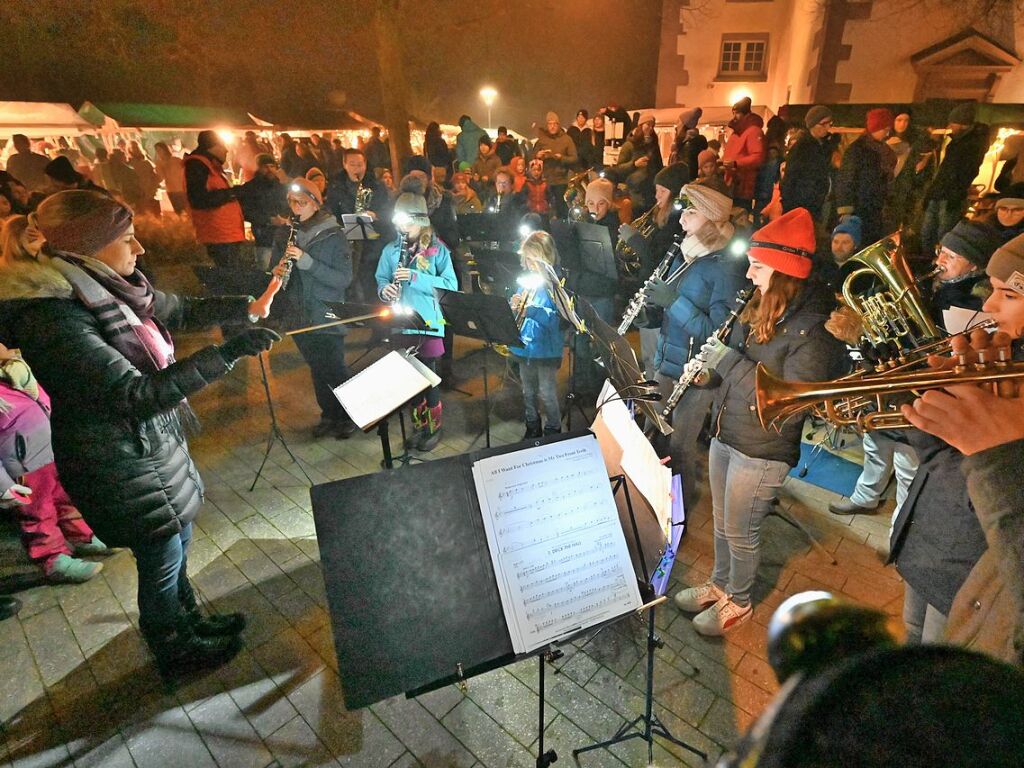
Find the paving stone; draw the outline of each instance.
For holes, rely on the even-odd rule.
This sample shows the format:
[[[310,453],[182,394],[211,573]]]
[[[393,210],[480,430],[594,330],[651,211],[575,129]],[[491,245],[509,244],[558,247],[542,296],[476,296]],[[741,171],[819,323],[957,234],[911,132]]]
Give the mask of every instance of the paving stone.
[[[519,743],[472,701],[467,699],[460,703],[440,721],[457,738],[488,768],[533,768],[535,762],[526,747]]]
[[[142,707],[135,720],[126,726],[122,732],[131,755],[139,768],[155,768],[185,766],[200,768],[207,766],[216,766],[214,759],[183,709],[178,705],[167,707],[161,701]]]
[[[498,669],[470,680],[468,684],[468,696],[505,730],[518,740],[521,744],[528,745],[537,737],[539,700],[536,694],[520,681],[504,669]],[[552,704],[552,700],[548,697],[545,710],[545,722],[549,723],[558,715]],[[546,674],[546,681],[552,677]]]
[[[373,705],[371,709],[392,732],[399,734],[402,742],[425,768],[471,768],[477,759],[417,701],[398,696]]]
[[[279,768],[305,768],[338,767],[337,761],[318,738],[315,733],[301,716],[297,716],[265,739],[268,747],[273,754]]]
[[[67,745],[69,751],[74,761],[75,768],[135,768],[136,764],[124,740],[118,731],[113,731],[108,738],[103,739],[94,737],[86,739],[70,740]]]
[[[570,764],[569,760],[573,760],[572,751],[593,743],[593,739],[577,727],[564,716],[558,715],[545,729],[544,751],[554,750],[559,764]],[[583,768],[623,768],[624,763],[605,748],[584,753],[574,762]],[[537,757],[539,741],[535,740],[530,747],[531,754]]]
[[[227,692],[258,734],[266,738],[294,719],[298,713],[287,698],[283,689],[278,687],[274,680],[247,650],[243,649],[230,663],[217,672],[226,692]],[[266,649],[271,644],[266,644],[261,648]]]
[[[49,685],[56,683],[72,670],[84,662],[84,656],[64,615],[58,607],[52,607],[23,621],[24,631],[44,684]]]
[[[447,685],[437,689],[418,696],[414,699],[431,712],[436,718],[440,719],[450,711],[468,695],[464,693],[455,685]],[[470,686],[487,675],[483,675],[473,679],[469,682]],[[481,688],[490,687],[481,683]]]
[[[229,694],[223,693],[208,699],[187,714],[220,768],[261,768],[271,762],[273,757],[249,722]]]

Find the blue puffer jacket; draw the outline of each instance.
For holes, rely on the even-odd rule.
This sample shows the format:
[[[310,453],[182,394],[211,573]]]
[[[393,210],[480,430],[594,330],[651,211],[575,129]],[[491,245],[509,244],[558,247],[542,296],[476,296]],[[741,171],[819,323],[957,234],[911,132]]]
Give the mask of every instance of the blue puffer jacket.
[[[412,280],[402,285],[401,305],[412,308],[423,318],[427,326],[426,331],[406,330],[402,332],[434,336],[444,336],[444,317],[433,289],[457,290],[457,282],[449,249],[441,240],[435,236],[423,257],[415,256],[411,260]],[[375,275],[378,292],[390,283],[398,264],[401,248],[401,238],[396,238],[383,249]]]
[[[561,359],[563,352],[563,337],[560,327],[560,318],[549,292],[546,288],[537,292],[528,307],[521,331],[523,346],[510,348],[510,352],[518,357],[531,358]]]
[[[704,342],[723,322],[735,305],[737,293],[748,286],[745,274],[748,263],[746,259],[729,255],[719,251],[700,258],[687,269],[680,282],[676,301],[666,310],[656,351],[655,364],[660,374],[678,379],[687,360],[697,353]],[[683,262],[678,256],[668,273],[674,272]]]

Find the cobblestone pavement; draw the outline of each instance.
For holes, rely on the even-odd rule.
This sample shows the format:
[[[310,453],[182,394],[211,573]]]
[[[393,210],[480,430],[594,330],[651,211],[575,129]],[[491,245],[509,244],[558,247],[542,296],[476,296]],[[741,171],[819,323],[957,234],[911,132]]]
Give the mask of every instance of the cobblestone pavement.
[[[219,611],[243,610],[251,617],[242,653],[225,668],[166,693],[159,682],[137,630],[134,562],[126,550],[107,558],[101,575],[83,586],[40,586],[8,521],[0,547],[5,581],[20,581],[24,609],[16,619],[0,622],[0,766],[215,766],[394,766],[533,766],[537,747],[537,665],[529,660],[470,680],[466,693],[449,687],[410,701],[400,696],[360,711],[346,712],[332,644],[306,479],[278,445],[254,492],[248,490],[264,448],[269,423],[257,366],[252,359],[193,399],[205,427],[192,446],[209,491],[189,556],[190,572],[204,599]],[[794,479],[784,485],[780,508],[803,523],[839,561],[834,566],[794,528],[774,516],[764,524],[765,553],[756,590],[754,618],[723,640],[702,638],[671,604],[658,612],[658,630],[666,645],[656,654],[656,712],[673,734],[716,758],[764,707],[777,687],[766,659],[766,626],[773,609],[787,596],[806,589],[825,588],[886,611],[896,620],[902,600],[902,581],[880,558],[887,541],[888,513],[837,519],[825,511],[834,495]],[[586,644],[569,648],[559,674],[548,674],[546,743],[569,765],[573,748],[607,738],[642,710],[644,626],[632,619],[610,627]],[[318,483],[379,471],[380,447],[374,433],[342,441],[308,436],[317,418],[307,371],[291,342],[284,342],[271,355],[272,386],[284,432],[303,469]],[[432,456],[449,456],[483,445],[480,355],[455,365],[472,397],[446,391],[444,439]],[[673,575],[673,589],[705,580],[712,566],[712,530],[708,492],[694,511]],[[499,385],[502,361],[492,356],[493,442],[512,443],[522,435],[517,385]],[[635,741],[580,756],[583,766],[646,765],[645,744]],[[655,751],[658,766],[702,764],[685,750],[659,745]],[[193,336],[179,340],[182,355],[213,337]],[[352,342],[350,361],[362,351]],[[459,343],[457,358],[471,348]]]

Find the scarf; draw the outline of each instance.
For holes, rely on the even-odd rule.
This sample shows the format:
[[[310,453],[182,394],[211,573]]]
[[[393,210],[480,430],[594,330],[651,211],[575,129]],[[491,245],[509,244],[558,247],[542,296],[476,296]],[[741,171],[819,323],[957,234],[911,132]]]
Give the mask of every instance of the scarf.
[[[720,225],[713,222],[708,221],[699,229],[693,233],[687,233],[680,246],[681,252],[687,263],[691,263],[698,258],[721,249],[727,244],[734,230],[732,224],[727,222]]]

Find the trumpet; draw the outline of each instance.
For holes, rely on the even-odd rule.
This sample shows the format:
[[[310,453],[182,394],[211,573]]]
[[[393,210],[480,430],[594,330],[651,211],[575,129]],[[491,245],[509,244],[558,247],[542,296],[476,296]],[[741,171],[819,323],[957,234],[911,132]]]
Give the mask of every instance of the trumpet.
[[[700,365],[692,368],[689,372],[684,371],[674,386],[662,412],[663,418],[667,419],[689,387],[695,383],[706,374],[704,366]],[[721,326],[708,338],[708,342],[714,340],[725,341],[728,337],[733,325],[754,294],[754,289],[748,289],[738,292],[735,306]]]
[[[755,374],[755,394],[758,416],[765,430],[810,408],[817,410],[829,421],[837,426],[853,426],[860,432],[884,429],[899,429],[911,426],[899,410],[900,395],[918,395],[924,391],[960,384],[987,384],[997,396],[1005,393],[1005,382],[1024,378],[1024,363],[1011,362],[1008,347],[980,351],[976,363],[968,363],[965,355],[960,355],[956,365],[951,369],[909,371],[905,369],[822,382],[798,382],[781,380],[759,364]],[[942,341],[950,344],[953,337]]]

